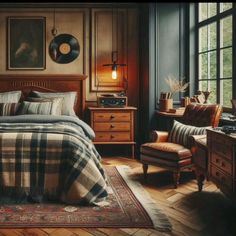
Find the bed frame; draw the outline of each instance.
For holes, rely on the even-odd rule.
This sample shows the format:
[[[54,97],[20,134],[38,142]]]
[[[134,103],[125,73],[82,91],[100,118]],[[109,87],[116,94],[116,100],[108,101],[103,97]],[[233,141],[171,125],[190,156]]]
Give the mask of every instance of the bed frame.
[[[37,74],[38,75],[32,74],[7,74],[3,75],[0,75],[0,92],[12,91],[17,90],[21,90],[23,94],[23,99],[33,90],[44,92],[62,92],[77,91],[77,100],[74,109],[76,114],[81,118],[83,117],[85,105],[85,85],[84,81],[87,76],[85,75],[65,75],[59,74],[61,75]]]

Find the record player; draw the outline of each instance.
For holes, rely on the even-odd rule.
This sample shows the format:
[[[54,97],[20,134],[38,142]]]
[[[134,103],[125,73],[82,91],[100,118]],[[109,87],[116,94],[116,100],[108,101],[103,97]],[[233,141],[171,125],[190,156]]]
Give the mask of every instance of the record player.
[[[123,107],[127,106],[128,100],[127,96],[120,96],[116,94],[101,94],[103,95],[98,95],[97,100],[98,106],[101,107]]]

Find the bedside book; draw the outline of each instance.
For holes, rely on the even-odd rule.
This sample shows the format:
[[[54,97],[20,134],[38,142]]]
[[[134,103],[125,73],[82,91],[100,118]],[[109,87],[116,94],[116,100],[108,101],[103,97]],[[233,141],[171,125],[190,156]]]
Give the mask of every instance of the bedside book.
[[[185,107],[180,107],[178,108],[169,109],[168,112],[169,113],[184,113],[185,109]]]

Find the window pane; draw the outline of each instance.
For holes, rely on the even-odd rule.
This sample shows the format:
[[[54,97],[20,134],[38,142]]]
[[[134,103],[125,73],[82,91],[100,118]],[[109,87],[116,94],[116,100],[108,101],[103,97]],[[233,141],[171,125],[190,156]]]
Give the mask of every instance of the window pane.
[[[209,41],[208,39],[209,43],[208,48],[209,50],[217,48],[216,47],[216,23],[211,23],[213,24],[210,24],[208,29],[209,31]]]
[[[216,103],[216,80],[209,80],[205,81],[199,81],[199,90],[202,91],[209,91],[211,92],[208,98],[208,103]]]
[[[220,12],[222,12],[232,8],[232,3],[220,3]]]
[[[200,54],[199,57],[199,78],[202,79],[208,79],[208,53],[203,53],[205,54]]]
[[[216,80],[212,80],[208,82],[208,89],[205,91],[209,91],[211,92],[209,97],[208,100],[209,103],[216,103],[217,100],[216,97],[217,92],[216,87]]]
[[[210,67],[209,73],[208,75],[208,79],[216,79],[216,51],[212,51],[214,52],[210,52],[210,63],[209,61],[210,65],[209,65]]]
[[[199,52],[202,52],[207,50],[208,48],[208,42],[207,38],[208,40],[207,33],[207,26],[200,28],[199,31]]]
[[[230,17],[225,18],[220,21],[220,46],[222,47],[231,46],[232,44],[232,16],[228,16]]]
[[[225,78],[232,77],[232,48],[230,47],[231,48],[221,49],[220,58],[221,56],[220,61],[220,76],[221,78]]]
[[[201,81],[200,79],[199,84],[199,90],[202,91],[207,91],[207,81]]]
[[[204,20],[207,19],[207,3],[199,3],[198,7],[199,5],[199,22]]]
[[[216,15],[217,3],[208,3],[208,18],[209,18]]]
[[[221,91],[222,95],[221,93],[221,98],[223,95],[223,106],[226,107],[230,107],[231,109],[232,103],[231,105],[232,93],[232,80],[230,79],[226,80],[222,80],[223,85],[223,89]]]

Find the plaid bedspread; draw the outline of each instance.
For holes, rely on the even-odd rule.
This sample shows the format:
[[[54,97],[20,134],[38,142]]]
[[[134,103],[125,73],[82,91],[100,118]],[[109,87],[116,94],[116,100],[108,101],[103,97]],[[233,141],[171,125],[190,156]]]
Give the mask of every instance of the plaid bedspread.
[[[0,123],[0,187],[1,195],[14,195],[15,197],[30,196],[37,199],[46,198],[57,200],[72,204],[93,203],[103,200],[107,195],[106,186],[106,177],[100,162],[101,158],[89,137],[86,136],[82,128],[65,122],[56,122],[52,123]]]

